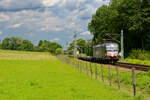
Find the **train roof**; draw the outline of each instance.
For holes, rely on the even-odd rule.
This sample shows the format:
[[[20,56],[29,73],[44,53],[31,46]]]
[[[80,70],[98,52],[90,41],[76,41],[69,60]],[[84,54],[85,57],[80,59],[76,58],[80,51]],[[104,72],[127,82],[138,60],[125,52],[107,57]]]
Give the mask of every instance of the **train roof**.
[[[117,45],[118,45],[118,43],[112,42],[107,42],[103,43],[93,46],[93,48],[103,46],[112,44]]]

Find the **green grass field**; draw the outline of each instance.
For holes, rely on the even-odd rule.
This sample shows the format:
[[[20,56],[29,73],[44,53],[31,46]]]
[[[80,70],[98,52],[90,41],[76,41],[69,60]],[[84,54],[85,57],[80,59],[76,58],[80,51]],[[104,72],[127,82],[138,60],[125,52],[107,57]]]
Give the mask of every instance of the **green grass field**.
[[[150,71],[146,72],[136,71],[136,87],[137,95],[141,95],[139,96],[144,99],[141,100],[149,100],[150,96]],[[132,71],[131,69],[119,68],[119,74],[120,80],[121,90],[127,91],[129,94],[133,94],[132,76]],[[112,86],[116,88],[117,88],[117,75],[116,68],[115,66],[111,66],[111,74]],[[109,69],[108,65],[103,65],[103,69],[104,81],[105,79],[104,83],[108,85],[109,85]],[[82,66],[82,71],[83,73],[83,69],[86,70],[86,74],[87,73],[86,66],[85,67],[86,63],[85,61],[82,61],[82,64],[81,61],[79,61],[79,66],[80,68],[78,68],[78,64],[76,64],[76,67],[80,72],[81,68],[81,64]],[[100,80],[102,80],[101,75],[102,71],[101,73],[101,65],[99,64],[97,64],[97,68],[98,78]],[[95,63],[93,63],[91,64],[92,66],[92,75],[94,79],[95,77]],[[62,56],[62,57],[67,60],[65,61],[73,62],[73,59],[67,58],[69,57]],[[88,61],[87,63],[89,76],[91,74],[90,72],[90,63]],[[78,63],[78,61],[79,60],[75,59],[76,63]],[[84,64],[84,67],[83,66]]]
[[[127,58],[126,60],[125,58],[125,62],[129,63],[138,64],[146,65],[150,65],[150,60],[143,60],[135,59],[131,59]]]
[[[109,87],[109,86],[102,83],[97,80],[91,80],[90,77],[83,73],[81,73],[76,70],[71,66],[58,60],[57,58],[47,53],[35,53],[31,52],[3,51],[1,49],[0,54],[0,100],[141,100],[141,99],[137,97],[135,98],[131,96],[132,94],[125,93],[114,88]]]

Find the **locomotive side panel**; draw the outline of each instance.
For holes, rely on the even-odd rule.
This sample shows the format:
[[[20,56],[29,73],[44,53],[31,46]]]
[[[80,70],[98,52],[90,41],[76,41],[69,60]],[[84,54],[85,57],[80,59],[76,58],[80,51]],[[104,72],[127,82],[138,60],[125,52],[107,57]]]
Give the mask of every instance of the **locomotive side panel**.
[[[105,57],[106,49],[105,45],[98,45],[94,47],[93,50],[93,56],[94,58],[98,58],[103,59]]]

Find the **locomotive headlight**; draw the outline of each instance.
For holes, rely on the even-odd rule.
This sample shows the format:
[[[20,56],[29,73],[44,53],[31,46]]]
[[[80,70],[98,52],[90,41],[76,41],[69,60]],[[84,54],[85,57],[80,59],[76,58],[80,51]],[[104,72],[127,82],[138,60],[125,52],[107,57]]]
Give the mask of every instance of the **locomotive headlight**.
[[[112,54],[111,57],[114,57],[114,54]]]
[[[107,57],[118,57],[118,53],[115,51],[108,51],[107,53]]]
[[[114,54],[115,57],[118,57],[118,54]]]
[[[111,54],[107,54],[108,57],[111,57]]]

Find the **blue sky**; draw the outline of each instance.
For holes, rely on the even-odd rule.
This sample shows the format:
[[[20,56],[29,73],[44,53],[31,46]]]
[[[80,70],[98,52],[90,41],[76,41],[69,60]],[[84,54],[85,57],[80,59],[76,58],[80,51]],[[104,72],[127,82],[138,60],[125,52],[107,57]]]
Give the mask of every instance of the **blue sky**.
[[[35,43],[36,45],[39,40],[48,40],[57,42],[61,44],[61,45],[65,45],[67,41],[68,42],[69,42],[73,40],[73,34],[74,30],[77,30],[78,36],[78,38],[83,37],[81,38],[87,39],[92,37],[92,35],[90,35],[90,33],[87,28],[88,24],[90,21],[92,16],[95,12],[97,8],[104,4],[108,4],[108,0],[0,0],[0,38],[1,40],[5,38],[5,37],[9,37],[14,36],[21,37],[24,39],[28,39],[34,43]]]

